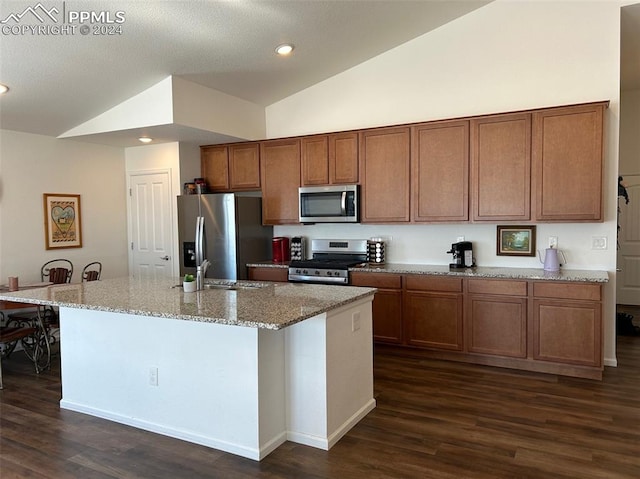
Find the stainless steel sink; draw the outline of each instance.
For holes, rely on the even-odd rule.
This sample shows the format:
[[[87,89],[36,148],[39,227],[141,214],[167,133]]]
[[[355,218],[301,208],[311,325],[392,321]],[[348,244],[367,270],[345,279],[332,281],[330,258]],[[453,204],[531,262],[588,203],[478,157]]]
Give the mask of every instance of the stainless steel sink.
[[[213,289],[218,290],[251,290],[260,289],[265,287],[269,284],[263,283],[244,283],[240,284],[234,283],[205,283],[202,289],[209,290]],[[181,288],[184,286],[182,284],[178,284],[171,287],[172,288]]]
[[[239,284],[231,283],[233,284],[225,283],[205,283],[203,287],[205,289],[235,290],[245,290],[258,289],[263,288],[266,284],[256,283]]]

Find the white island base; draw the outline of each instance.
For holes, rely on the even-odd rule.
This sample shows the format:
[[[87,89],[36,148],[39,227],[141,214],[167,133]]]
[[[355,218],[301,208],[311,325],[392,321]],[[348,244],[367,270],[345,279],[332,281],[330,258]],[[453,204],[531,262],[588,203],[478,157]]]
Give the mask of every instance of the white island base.
[[[327,450],[374,407],[371,301],[369,297],[278,330],[60,307],[61,329],[62,408],[84,413],[221,450],[255,460],[262,459],[287,440]]]

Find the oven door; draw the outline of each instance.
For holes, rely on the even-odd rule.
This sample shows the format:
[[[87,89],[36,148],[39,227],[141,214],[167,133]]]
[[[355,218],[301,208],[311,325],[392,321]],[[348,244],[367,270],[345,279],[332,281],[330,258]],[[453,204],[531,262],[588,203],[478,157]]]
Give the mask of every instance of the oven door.
[[[325,222],[342,223],[356,223],[359,221],[358,214],[358,185],[340,185],[336,186],[312,187],[299,187],[299,221],[302,223],[321,223]]]

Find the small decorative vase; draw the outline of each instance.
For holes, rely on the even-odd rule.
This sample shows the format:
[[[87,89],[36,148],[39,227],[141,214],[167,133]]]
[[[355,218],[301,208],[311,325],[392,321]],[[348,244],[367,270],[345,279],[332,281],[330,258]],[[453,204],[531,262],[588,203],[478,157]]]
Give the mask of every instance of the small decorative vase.
[[[196,292],[196,288],[197,286],[195,281],[190,281],[192,282],[183,282],[183,289],[185,293],[192,292]]]

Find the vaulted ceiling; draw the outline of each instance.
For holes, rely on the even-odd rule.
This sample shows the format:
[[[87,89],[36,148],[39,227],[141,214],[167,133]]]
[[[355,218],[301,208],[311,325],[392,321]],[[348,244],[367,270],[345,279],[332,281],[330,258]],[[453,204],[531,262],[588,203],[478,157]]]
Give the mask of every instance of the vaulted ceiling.
[[[296,1],[275,0],[189,1],[143,1],[71,0],[39,3],[35,1],[0,1],[0,21],[4,30],[0,43],[0,81],[12,89],[0,101],[0,128],[54,136],[59,136],[146,90],[171,75],[264,107],[341,72],[486,5],[490,0],[424,1],[332,0]],[[640,42],[640,5],[633,5],[623,17],[623,34],[629,38],[623,45],[623,87],[640,87]],[[178,126],[164,125],[160,131],[166,140],[192,141],[201,144],[218,142],[217,135]],[[89,140],[129,147],[138,130],[94,135]],[[279,58],[274,52],[276,46],[287,41],[296,45],[293,55]],[[95,24],[71,22],[71,16],[80,13],[102,15]],[[82,25],[89,26],[88,33],[82,29]]]

